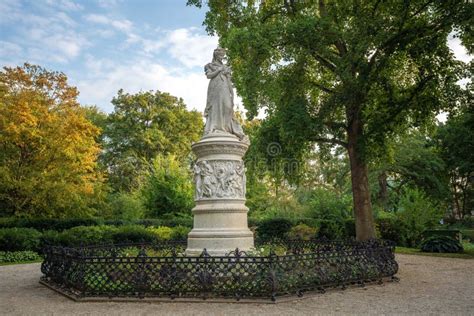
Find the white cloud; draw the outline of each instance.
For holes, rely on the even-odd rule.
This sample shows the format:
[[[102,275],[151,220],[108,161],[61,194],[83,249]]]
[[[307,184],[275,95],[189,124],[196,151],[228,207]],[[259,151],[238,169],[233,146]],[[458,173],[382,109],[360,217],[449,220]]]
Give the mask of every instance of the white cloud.
[[[200,34],[193,28],[185,29],[181,28],[169,32],[166,40],[168,44],[168,49],[171,56],[178,60],[183,64],[188,67],[203,66],[212,59],[212,53],[218,44],[218,38]]]
[[[84,7],[82,5],[71,0],[46,0],[47,4],[54,7],[64,10],[69,11],[78,11],[83,10]]]
[[[136,93],[140,91],[157,90],[164,92],[168,92],[175,96],[183,98],[188,108],[202,111],[205,107],[208,81],[202,72],[183,71],[182,69],[171,69],[150,60],[134,60],[124,64],[113,63],[109,60],[98,60],[88,55],[86,64],[87,70],[90,76],[76,82],[72,79],[73,84],[76,84],[80,92],[79,101],[84,104],[96,104],[108,112],[112,111],[111,98],[116,95],[117,91],[121,88],[130,93]]]
[[[107,8],[108,9],[116,6],[121,2],[123,1],[119,0],[99,0],[98,3],[99,6],[103,8]]]
[[[95,14],[90,14],[85,16],[85,19],[90,22],[99,24],[108,25],[112,26],[112,27],[125,33],[129,33],[131,31],[133,24],[131,21],[125,19],[119,20],[113,19],[105,15]]]

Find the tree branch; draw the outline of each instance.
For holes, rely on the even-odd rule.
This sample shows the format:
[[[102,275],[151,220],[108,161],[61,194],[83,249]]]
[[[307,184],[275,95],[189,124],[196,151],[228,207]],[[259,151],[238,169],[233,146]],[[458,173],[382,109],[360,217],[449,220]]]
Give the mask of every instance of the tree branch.
[[[318,137],[311,139],[316,142],[328,143],[336,145],[339,145],[345,148],[348,148],[348,144],[345,142],[341,140],[334,138],[327,138],[321,137]]]
[[[324,66],[328,69],[334,73],[336,70],[336,66],[331,62],[315,52],[313,52],[313,56],[316,60],[320,62],[320,64]]]

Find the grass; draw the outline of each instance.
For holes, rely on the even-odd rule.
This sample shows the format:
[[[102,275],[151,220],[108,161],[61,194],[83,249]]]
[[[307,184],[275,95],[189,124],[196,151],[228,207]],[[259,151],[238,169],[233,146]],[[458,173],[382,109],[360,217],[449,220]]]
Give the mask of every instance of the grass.
[[[464,253],[433,253],[421,252],[420,249],[415,248],[401,247],[396,247],[395,253],[399,254],[418,255],[426,256],[441,257],[449,258],[470,259],[474,259],[474,243],[463,242]]]

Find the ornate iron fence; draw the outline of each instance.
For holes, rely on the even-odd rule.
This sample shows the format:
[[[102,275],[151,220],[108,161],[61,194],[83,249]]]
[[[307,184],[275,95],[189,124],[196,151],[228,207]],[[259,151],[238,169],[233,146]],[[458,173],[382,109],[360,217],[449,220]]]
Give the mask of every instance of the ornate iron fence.
[[[205,249],[199,257],[189,257],[184,254],[186,242],[171,242],[159,244],[127,244],[78,247],[73,248],[52,246],[44,248],[45,259],[41,267],[43,275],[41,282],[75,299],[124,297],[131,298],[162,297],[173,298],[227,298],[244,299],[267,298],[275,301],[277,297],[288,295],[302,296],[304,292],[311,291],[324,292],[326,288],[354,285],[364,286],[367,282],[381,282],[385,279],[395,280],[398,267],[394,257],[394,246],[390,241],[374,240],[364,242],[348,241],[313,241],[280,241],[258,246],[256,251],[245,253],[237,249],[224,256],[210,256]]]

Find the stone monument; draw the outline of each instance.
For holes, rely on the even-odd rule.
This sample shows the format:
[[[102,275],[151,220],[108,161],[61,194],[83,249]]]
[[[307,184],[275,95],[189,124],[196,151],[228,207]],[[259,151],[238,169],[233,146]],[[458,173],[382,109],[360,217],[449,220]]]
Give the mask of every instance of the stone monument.
[[[195,199],[196,205],[193,209],[194,221],[193,229],[188,236],[187,255],[200,255],[205,248],[210,255],[223,255],[237,248],[241,250],[248,250],[254,246],[253,233],[248,229],[247,216],[248,209],[245,205],[245,199],[246,183],[245,168],[242,158],[249,147],[249,142],[240,125],[234,116],[233,87],[231,79],[231,72],[228,66],[224,64],[225,50],[217,47],[214,51],[212,62],[205,66],[205,74],[210,80],[207,95],[207,102],[204,114],[206,121],[204,134],[200,141],[192,145],[192,149],[197,157],[194,167],[195,193]]]

